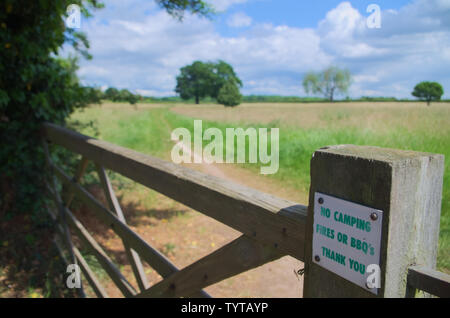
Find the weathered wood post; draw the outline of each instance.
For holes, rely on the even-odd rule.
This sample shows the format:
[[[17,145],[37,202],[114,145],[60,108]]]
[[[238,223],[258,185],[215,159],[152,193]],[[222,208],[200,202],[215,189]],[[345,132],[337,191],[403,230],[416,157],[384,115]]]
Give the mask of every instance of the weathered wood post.
[[[305,247],[305,264],[304,297],[404,297],[406,290],[406,277],[408,267],[415,264],[435,269],[438,243],[444,164],[444,155],[396,150],[365,146],[343,145],[323,148],[315,152],[311,161],[311,179]],[[379,261],[381,284],[379,289],[363,285],[360,280],[367,272],[368,262],[375,263]]]

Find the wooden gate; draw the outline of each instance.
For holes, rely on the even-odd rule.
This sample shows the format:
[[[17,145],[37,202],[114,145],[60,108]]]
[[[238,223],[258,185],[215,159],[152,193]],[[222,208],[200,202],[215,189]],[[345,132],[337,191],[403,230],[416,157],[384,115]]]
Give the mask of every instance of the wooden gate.
[[[73,242],[70,229],[74,231],[85,247],[91,251],[125,297],[210,297],[202,288],[288,255],[306,263],[306,275],[311,274],[311,278],[323,274],[315,269],[307,256],[311,245],[312,219],[307,206],[295,203],[183,167],[106,142],[92,138],[47,122],[42,128],[43,144],[51,177],[46,187],[54,201],[56,209],[48,208],[49,212],[57,225],[57,229],[64,246],[55,241],[60,251],[68,250],[70,257],[69,264],[78,264],[83,272],[86,279],[98,297],[108,297],[107,293]],[[107,175],[104,169],[110,169],[239,231],[243,235],[183,269],[179,269],[161,253],[151,246],[127,226],[126,220]],[[122,239],[126,253],[138,285],[138,291],[134,288],[82,224],[69,209],[75,197],[83,202],[95,216],[110,228]],[[412,296],[416,287],[440,296],[449,296],[449,276],[442,273],[431,272],[432,263],[428,272],[417,268],[410,268],[408,283],[403,285],[403,295]],[[333,276],[327,284],[314,285],[310,282],[305,285],[306,294],[314,297],[316,290],[323,289],[317,296],[336,296],[340,292],[344,295],[368,297],[373,295],[342,283],[339,278]],[[48,142],[61,146],[82,156],[75,176],[69,176],[52,162],[48,147]],[[79,184],[89,160],[94,162],[108,203],[107,208]],[[143,269],[143,260],[164,278],[150,287]],[[316,174],[326,170],[326,166],[316,167],[312,164],[312,188],[317,188],[319,182]],[[323,149],[314,154],[329,153],[343,159],[351,150],[347,149],[345,154]],[[398,243],[389,241],[383,248],[384,257],[389,257],[389,250]],[[383,281],[389,270],[388,262],[382,262]],[[379,297],[391,295],[383,286]],[[62,193],[57,192],[59,180],[66,190]],[[407,274],[409,266],[401,267],[402,273]],[[345,189],[345,179],[342,184],[333,186]],[[360,148],[349,156],[358,156]],[[337,195],[331,186],[328,193]],[[344,198],[347,193],[335,190]],[[315,204],[310,199],[309,211]],[[344,169],[342,165],[336,161],[337,168]],[[85,296],[84,290],[79,288],[80,295]],[[383,227],[390,228],[387,220]],[[363,159],[373,160],[362,155]]]
[[[303,262],[304,252],[303,250],[307,207],[177,165],[102,141],[94,139],[52,124],[44,124],[43,129],[45,139],[83,156],[75,177],[68,176],[61,168],[54,165],[50,159],[46,142],[44,142],[50,171],[70,190],[63,198],[56,190],[56,180],[51,180],[47,189],[54,199],[59,211],[49,211],[59,225],[59,231],[72,255],[71,263],[78,264],[99,297],[106,297],[105,291],[71,240],[69,226],[73,229],[83,242],[97,258],[99,262],[125,296],[162,297],[202,297],[208,295],[201,289],[210,285],[289,254]],[[240,237],[187,267],[180,270],[162,254],[146,242],[126,225],[126,221],[104,169],[110,169],[138,182],[223,223],[243,233]],[[70,210],[70,204],[75,196],[89,207],[96,217],[107,225],[122,239],[140,290],[135,290]],[[95,163],[109,206],[105,207],[78,183],[87,165],[89,159]],[[165,279],[150,288],[143,272],[142,261],[146,262]]]

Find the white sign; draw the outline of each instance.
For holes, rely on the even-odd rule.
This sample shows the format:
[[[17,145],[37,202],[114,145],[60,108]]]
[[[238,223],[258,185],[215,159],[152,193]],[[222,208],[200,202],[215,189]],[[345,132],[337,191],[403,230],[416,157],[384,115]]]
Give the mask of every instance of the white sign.
[[[373,267],[379,268],[380,262],[380,255],[382,220],[383,213],[382,211],[320,193],[315,192],[313,240],[313,250],[312,259],[314,263],[377,295],[379,286],[374,285],[372,279]]]

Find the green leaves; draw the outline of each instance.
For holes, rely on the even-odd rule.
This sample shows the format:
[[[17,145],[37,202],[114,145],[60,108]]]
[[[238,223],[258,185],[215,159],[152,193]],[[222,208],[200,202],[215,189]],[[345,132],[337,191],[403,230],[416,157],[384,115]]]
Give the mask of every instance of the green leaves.
[[[11,184],[11,197],[14,197],[14,205],[8,205],[0,200],[0,214],[5,210],[12,213],[21,212],[39,214],[44,207],[44,199],[43,188],[45,176],[45,163],[41,145],[39,129],[42,122],[47,121],[63,125],[67,117],[76,109],[101,100],[102,96],[100,89],[82,86],[76,74],[78,67],[77,57],[59,58],[57,53],[64,44],[72,45],[79,56],[90,58],[88,51],[89,43],[85,34],[66,27],[67,7],[72,4],[78,5],[84,18],[90,17],[95,10],[103,7],[102,2],[95,0],[64,0],[60,1],[40,0],[1,0],[0,5],[0,134],[2,145],[0,149],[0,182]],[[162,0],[157,3],[173,15],[181,19],[185,10],[203,15],[211,14],[210,7],[200,0]],[[126,92],[122,92],[131,103],[137,102],[137,96]]]
[[[209,18],[214,12],[213,8],[207,3],[203,1],[199,0],[156,0],[157,3],[163,8],[171,15],[180,20],[183,20],[184,14],[185,11],[189,11],[195,14],[198,14]]]
[[[412,91],[412,95],[422,100],[426,100],[427,101],[427,105],[430,105],[431,101],[436,100],[440,100],[442,96],[444,93],[443,87],[439,83],[435,82],[429,82],[425,81],[420,83],[416,85],[413,92]]]
[[[346,93],[351,83],[351,75],[349,71],[344,69],[340,69],[337,67],[331,66],[326,69],[318,73],[310,72],[306,74],[303,80],[303,86],[306,93],[320,94],[331,101],[333,101],[335,93]]]
[[[227,83],[233,84],[236,88],[242,87],[242,81],[239,79],[231,66],[225,62],[220,60],[218,63],[196,61],[192,64],[179,69],[181,74],[177,77],[177,85],[175,90],[180,96],[184,100],[195,98],[196,103],[198,104],[201,98],[207,97],[218,98],[220,89]]]
[[[200,99],[213,94],[214,86],[214,82],[215,76],[213,70],[213,63],[204,63],[200,61],[196,61],[191,65],[186,66],[180,69],[181,74],[177,78],[177,85],[175,91],[180,94],[182,99],[186,99],[195,98],[197,105]]]
[[[0,90],[0,107],[5,106],[8,104],[9,100],[10,100],[8,95],[6,91],[1,89]]]
[[[66,32],[63,19],[69,1],[47,1],[6,0],[0,7],[0,45],[2,49],[0,56],[0,134],[2,141],[0,152],[0,179],[9,178],[12,194],[15,198],[15,204],[8,206],[8,212],[23,212],[39,214],[43,208],[43,200],[42,187],[45,176],[45,161],[42,153],[39,133],[40,123],[47,121],[63,124],[67,116],[76,108],[86,105],[86,89],[81,86],[76,75],[77,65],[77,58],[62,59],[52,55],[64,42]],[[84,48],[88,46],[86,37],[75,32],[72,43]],[[69,2],[81,5],[89,4],[89,11],[93,8],[90,1],[74,1]],[[0,211],[4,208],[2,204]]]
[[[111,87],[107,89],[103,95],[104,98],[115,102],[127,102],[131,104],[135,104],[139,101],[140,97],[139,95],[136,95],[126,89],[121,89],[120,91],[115,88]]]
[[[236,83],[232,81],[227,81],[220,90],[218,96],[217,101],[221,104],[227,106],[233,107],[239,105],[241,102],[242,96],[239,91],[239,89],[236,84]]]

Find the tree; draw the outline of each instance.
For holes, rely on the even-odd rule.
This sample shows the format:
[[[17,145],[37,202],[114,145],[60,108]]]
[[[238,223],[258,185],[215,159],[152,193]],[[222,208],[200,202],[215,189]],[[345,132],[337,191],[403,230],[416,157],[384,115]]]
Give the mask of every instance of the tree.
[[[101,104],[102,100],[104,97],[104,95],[100,88],[94,87],[85,87],[85,96],[86,104]]]
[[[223,105],[225,106],[229,106],[233,107],[239,105],[241,102],[242,96],[239,91],[239,89],[237,85],[234,81],[227,81],[222,87],[219,91],[217,99],[218,103]]]
[[[227,83],[233,84],[237,88],[243,86],[242,81],[238,77],[235,72],[232,66],[221,60],[219,62],[213,65],[213,71],[215,75],[213,90],[211,97],[218,98],[219,92],[222,87]]]
[[[197,105],[201,99],[207,97],[218,98],[219,92],[223,85],[228,82],[232,83],[236,86],[242,86],[242,81],[237,76],[232,67],[224,61],[220,61],[217,63],[196,61],[192,64],[184,67],[180,69],[180,74],[177,78],[177,85],[175,89],[182,99],[186,100],[194,98]]]
[[[312,92],[314,94],[320,94],[331,101],[333,101],[335,93],[339,93],[346,94],[351,83],[351,75],[349,71],[344,69],[340,69],[336,67],[332,66],[321,72],[316,73],[314,72],[310,72],[306,74],[303,80],[303,86],[306,93]]]
[[[130,104],[135,105],[141,98],[140,96],[135,94],[131,93],[128,98],[127,100]]]
[[[127,89],[123,89],[119,91],[119,100],[125,102],[127,102],[133,105],[137,103],[139,99],[139,97],[128,90]]]
[[[436,100],[440,100],[444,92],[443,88],[440,83],[435,82],[431,82],[425,81],[416,85],[413,92],[412,91],[412,95],[420,99],[421,100],[425,100],[427,101],[427,105],[430,106],[431,101]]]
[[[118,100],[119,92],[116,88],[110,87],[107,89],[106,89],[104,94],[105,98],[109,100],[114,101]]]
[[[124,102],[129,102],[133,99],[134,101],[133,96],[134,96],[129,90],[125,89],[121,89],[118,93],[117,101]],[[135,100],[134,103],[136,102]]]
[[[200,99],[209,96],[213,95],[214,85],[214,78],[213,67],[212,63],[204,63],[200,61],[196,61],[192,64],[184,67],[180,69],[180,75],[176,77],[177,84],[175,91],[179,94],[182,99],[187,100],[195,97],[195,103],[199,104]]]
[[[86,19],[97,9],[103,6],[98,0],[66,0],[56,1],[2,0],[0,4],[0,133],[2,140],[0,151],[0,215],[12,215],[17,212],[32,212],[36,219],[41,219],[44,214],[46,194],[45,187],[45,157],[41,146],[40,131],[42,122],[47,121],[63,125],[70,114],[76,109],[84,106],[92,99],[93,91],[85,88],[79,82],[75,72],[77,68],[76,59],[61,59],[57,54],[64,44],[72,45],[77,53],[86,58],[91,57],[88,53],[89,44],[84,34],[65,26],[66,10],[69,4],[79,5],[82,16]],[[200,0],[156,0],[159,5],[175,17],[182,19],[185,10],[202,15],[209,15],[210,7]]]

